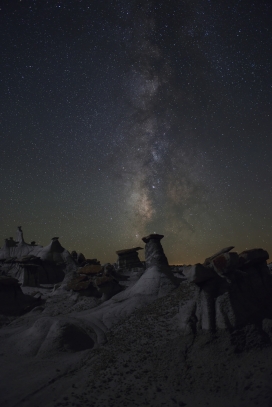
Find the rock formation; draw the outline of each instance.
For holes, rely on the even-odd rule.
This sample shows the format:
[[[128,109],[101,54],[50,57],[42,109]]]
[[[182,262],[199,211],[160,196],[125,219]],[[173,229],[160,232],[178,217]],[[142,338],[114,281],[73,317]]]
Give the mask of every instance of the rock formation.
[[[16,242],[13,238],[5,239],[4,245],[0,250],[1,273],[17,278],[22,285],[37,286],[40,284],[57,283],[63,280],[65,273],[77,269],[76,264],[69,252],[62,247],[57,237],[52,238],[51,243],[46,247],[26,243],[23,236],[23,232],[20,225],[17,230]]]
[[[205,404],[210,406],[271,407],[272,393],[270,382],[272,347],[272,276],[266,264],[268,253],[261,249],[247,250],[239,254],[228,247],[209,257],[200,265],[172,267],[184,276],[178,279],[179,287],[174,284],[173,276],[161,244],[162,235],[145,236],[147,269],[136,272],[125,271],[119,273],[112,264],[76,264],[77,270],[66,274],[61,286],[52,292],[43,287],[38,290],[42,293],[41,301],[29,314],[15,320],[7,314],[0,318],[1,376],[0,393],[5,405],[83,405],[104,406],[108,405],[171,406],[201,406]],[[0,305],[2,296],[12,308],[22,294],[18,282],[5,276],[6,281],[0,282]],[[34,257],[23,256],[2,261],[8,267],[36,264],[45,261]],[[128,283],[120,293],[115,294],[119,289],[118,280]],[[37,290],[27,287],[22,290],[37,296]],[[22,301],[18,312],[26,312]],[[7,290],[1,290],[1,284],[9,286]],[[93,298],[81,297],[83,293]],[[67,281],[71,288],[67,292]]]
[[[96,259],[86,259],[84,255],[81,253],[77,253],[74,249],[71,253],[71,256],[76,263],[81,267],[87,264],[92,265],[100,265],[100,261],[99,261]]]
[[[246,326],[250,325],[262,335],[264,339],[268,336],[272,337],[272,277],[266,263],[269,256],[265,250],[261,249],[247,250],[239,254],[229,251],[234,247],[230,247],[205,260],[204,265],[198,264],[186,268],[182,271],[189,281],[195,285],[195,297],[179,310],[181,328],[192,333],[209,331],[213,333],[222,330],[226,330],[231,333]]]
[[[120,269],[128,269],[139,268],[143,268],[143,265],[138,256],[138,251],[143,249],[141,247],[137,247],[135,248],[127,249],[116,251],[117,256],[118,254],[117,264],[117,268]]]
[[[145,250],[145,256],[146,268],[148,268],[152,266],[169,267],[168,262],[161,244],[160,241],[164,236],[163,235],[155,234],[151,234],[141,239],[146,243]]]
[[[101,298],[102,301],[106,301],[114,295],[118,293],[123,290],[123,287],[119,284],[118,280],[115,276],[115,269],[108,263],[102,267],[101,265],[86,265],[82,267],[77,270],[77,275],[75,276],[68,282],[67,287],[68,290],[72,290],[84,296]]]

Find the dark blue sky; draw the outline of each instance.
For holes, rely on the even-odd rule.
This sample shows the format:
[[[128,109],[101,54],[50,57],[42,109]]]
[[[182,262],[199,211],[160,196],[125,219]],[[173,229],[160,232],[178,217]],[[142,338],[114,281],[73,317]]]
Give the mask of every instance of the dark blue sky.
[[[56,234],[64,247],[81,251],[89,257],[97,257],[103,262],[116,260],[115,251],[140,245],[142,236],[154,232],[164,234],[163,246],[171,263],[185,263],[201,261],[224,246],[234,245],[238,251],[260,246],[272,253],[272,208],[271,132],[272,56],[271,3],[267,1],[229,1],[201,0],[161,2],[155,1],[21,1],[5,2],[0,11],[1,49],[1,176],[0,181],[1,235],[3,239],[15,234],[16,225],[23,225],[25,238],[45,245]]]

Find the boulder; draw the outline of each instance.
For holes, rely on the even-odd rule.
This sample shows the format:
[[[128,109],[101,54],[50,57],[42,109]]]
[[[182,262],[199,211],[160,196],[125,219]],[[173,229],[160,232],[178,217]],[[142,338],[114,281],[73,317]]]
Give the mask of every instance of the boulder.
[[[220,277],[225,278],[227,274],[235,270],[238,265],[239,261],[239,257],[237,253],[235,252],[224,252],[211,260],[210,265],[213,269]]]
[[[101,295],[102,297],[102,301],[105,301],[109,299],[114,295],[118,293],[123,290],[123,288],[113,277],[107,276],[103,275],[105,276],[100,277],[96,277],[94,280],[94,284],[98,291]]]
[[[192,266],[184,266],[183,269],[183,273],[189,282],[192,282],[198,284],[215,277],[217,275],[215,271],[207,267],[205,267],[201,264],[199,263]]]
[[[240,266],[245,266],[254,265],[260,263],[265,262],[269,259],[269,255],[267,251],[260,248],[256,248],[258,249],[252,249],[244,251],[243,252],[239,254],[239,260]]]
[[[101,273],[102,273],[103,269],[104,268],[100,265],[85,265],[85,266],[77,270],[77,273],[80,274],[91,275],[95,275]]]
[[[67,283],[67,288],[68,290],[72,290],[79,293],[80,295],[89,296],[100,297],[100,295],[98,292],[97,288],[94,286],[93,281],[86,276],[76,276],[78,277],[74,278]]]
[[[230,251],[234,248],[234,246],[230,246],[225,248],[224,248],[217,252],[213,255],[205,259],[204,263],[202,264],[205,266],[209,265],[213,259],[224,253],[226,253]]]
[[[93,265],[100,265],[100,261],[99,261],[95,258],[93,259],[86,259],[85,262],[86,264]]]

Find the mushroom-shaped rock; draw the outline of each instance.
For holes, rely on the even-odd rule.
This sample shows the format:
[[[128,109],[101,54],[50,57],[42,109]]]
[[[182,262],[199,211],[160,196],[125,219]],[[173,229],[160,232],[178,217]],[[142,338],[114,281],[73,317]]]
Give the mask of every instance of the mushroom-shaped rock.
[[[116,253],[118,256],[117,263],[117,267],[120,269],[128,269],[139,268],[143,268],[143,265],[138,256],[138,251],[143,249],[141,247],[137,247],[135,248],[127,249],[116,251]]]
[[[152,266],[169,267],[168,262],[161,244],[160,241],[164,236],[164,235],[155,234],[151,234],[141,239],[146,243],[145,250],[145,256],[146,268],[148,268]]]
[[[145,254],[146,252],[146,270],[140,278],[132,287],[128,288],[125,292],[120,294],[120,298],[127,298],[130,296],[139,295],[147,295],[160,297],[166,295],[174,289],[180,284],[180,280],[174,276],[169,267],[168,262],[160,242],[163,236],[161,235],[154,234],[143,238],[142,240],[146,243]]]
[[[240,270],[237,266],[237,253],[223,253],[224,260],[213,263],[214,271],[217,271],[214,277],[202,282],[201,285],[190,285],[195,292],[194,299],[181,306],[179,315],[181,327],[186,331],[195,334],[200,331],[206,331],[213,332],[222,330],[226,330],[231,333],[235,330],[242,328],[248,325],[253,325],[258,329],[262,326],[264,320],[270,320],[272,325],[272,277],[267,266],[260,262],[253,265],[245,270]],[[223,278],[225,273],[232,276],[230,280]],[[214,259],[221,259],[222,254]],[[262,336],[266,336],[265,331]],[[270,324],[265,323],[266,327]],[[226,258],[227,254],[231,256]]]

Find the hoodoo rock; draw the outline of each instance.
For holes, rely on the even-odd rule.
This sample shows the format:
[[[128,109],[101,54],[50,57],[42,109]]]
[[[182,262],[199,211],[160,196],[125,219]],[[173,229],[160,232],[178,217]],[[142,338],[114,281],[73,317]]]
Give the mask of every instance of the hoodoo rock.
[[[209,258],[209,262],[205,261],[204,265],[196,265],[185,271],[184,273],[188,280],[195,285],[195,295],[193,299],[185,305],[181,307],[179,312],[181,328],[187,332],[196,333],[202,331],[217,332],[215,331],[226,330],[232,333],[249,325],[265,339],[268,335],[272,337],[272,277],[265,260],[269,258],[268,254],[265,250],[259,249],[254,249],[243,252],[239,256],[236,252],[220,251],[217,256]]]
[[[155,234],[151,234],[141,239],[146,243],[145,250],[145,254],[146,268],[148,268],[152,266],[164,266],[169,267],[168,262],[161,244],[160,241],[164,236],[164,235]]]
[[[127,249],[116,251],[116,253],[118,256],[117,263],[117,267],[120,269],[128,269],[139,268],[143,268],[143,265],[139,258],[138,253],[138,251],[143,249],[141,247],[137,247],[135,248]]]

